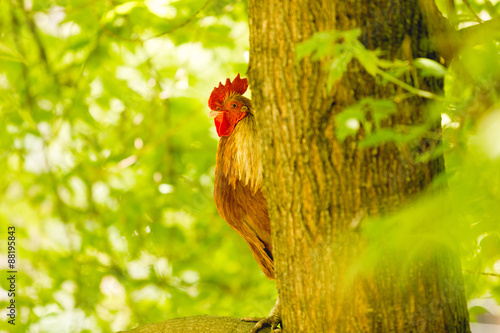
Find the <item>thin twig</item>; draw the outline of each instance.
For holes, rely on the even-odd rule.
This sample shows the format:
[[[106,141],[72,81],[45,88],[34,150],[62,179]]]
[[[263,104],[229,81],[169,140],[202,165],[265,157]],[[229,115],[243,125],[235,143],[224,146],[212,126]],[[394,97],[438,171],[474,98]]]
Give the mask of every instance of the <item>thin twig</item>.
[[[126,41],[138,43],[142,43],[151,39],[160,37],[170,33],[187,25],[193,21],[197,17],[199,13],[203,11],[213,0],[207,0],[204,4],[182,23],[166,31],[162,32],[158,34],[144,39],[138,38],[133,39],[121,36],[110,30],[106,25],[102,23],[100,18],[96,12],[95,13],[94,2],[96,0],[91,0],[91,8],[92,12],[98,23],[104,31],[112,37]]]
[[[463,272],[476,274],[483,275],[497,277],[499,277],[500,279],[500,274],[487,272],[480,272],[469,270],[463,270],[465,271]]]
[[[64,204],[58,192],[58,183],[51,164],[48,152],[49,140],[40,130],[32,116],[35,105],[35,97],[31,94],[29,76],[30,78],[30,68],[26,63],[22,63],[22,74],[26,97],[25,105],[21,105],[19,112],[25,121],[28,123],[41,139],[43,144],[42,149],[45,165],[48,174],[51,179],[50,186],[56,201],[55,206],[57,211],[63,222],[69,221],[63,209]],[[24,7],[24,1],[21,2],[21,7],[14,8],[14,5],[11,6],[12,25],[16,34],[14,35],[17,51],[20,54],[26,59],[26,51],[19,39],[21,30],[20,26],[20,22],[15,12],[17,8],[26,16],[25,18],[35,39],[38,37],[34,22],[28,17]],[[53,74],[50,68],[41,40],[38,40],[34,42],[38,44],[40,57],[44,58],[43,61],[49,74]]]
[[[470,12],[471,12],[478,22],[483,23],[483,21],[478,15],[472,8],[468,0],[463,0],[464,4],[466,5]]]
[[[19,9],[22,13],[29,29],[32,35],[43,63],[49,75],[53,76],[57,83],[57,78],[53,72],[50,64],[48,58],[47,53],[41,39],[36,26],[35,22],[30,14],[25,8],[24,0],[21,0],[20,4]]]
[[[13,34],[13,38],[15,45],[17,53],[21,55],[23,59],[26,59],[25,55],[24,48],[20,40],[20,23],[16,13],[14,7],[11,7],[11,22],[13,30],[17,33]],[[26,62],[21,62],[21,73],[23,81],[25,88],[24,94],[25,99],[24,103],[28,109],[32,109],[33,104],[33,100],[30,89],[29,78],[28,67]],[[36,129],[34,122],[31,117],[28,119],[26,119],[29,124]]]
[[[444,99],[443,97],[428,91],[418,89],[402,81],[380,69],[377,69],[377,74],[381,75],[383,78],[393,83],[414,94],[424,98],[437,100],[439,101],[443,101]]]
[[[203,5],[202,7],[201,7],[195,12],[184,22],[179,25],[168,30],[151,37],[145,39],[144,41],[154,38],[160,37],[166,34],[168,34],[178,29],[183,27],[193,21],[197,15],[207,7],[213,0],[207,0]]]

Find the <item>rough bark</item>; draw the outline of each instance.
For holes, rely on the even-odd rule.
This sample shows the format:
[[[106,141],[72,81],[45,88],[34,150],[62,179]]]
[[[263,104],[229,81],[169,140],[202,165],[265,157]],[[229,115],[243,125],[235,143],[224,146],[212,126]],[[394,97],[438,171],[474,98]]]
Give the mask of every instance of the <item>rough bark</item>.
[[[469,332],[468,316],[459,261],[450,250],[437,246],[431,246],[408,264],[403,256],[388,252],[372,272],[347,279],[351,263],[359,257],[365,243],[361,232],[352,226],[364,217],[386,215],[398,210],[423,191],[444,168],[442,157],[423,163],[417,163],[415,157],[434,148],[439,136],[439,124],[435,131],[437,140],[421,139],[407,145],[384,144],[376,148],[362,149],[358,145],[364,131],[342,143],[336,140],[334,116],[363,97],[390,98],[407,93],[395,85],[380,85],[354,60],[331,92],[327,90],[327,74],[322,67],[324,61],[314,62],[307,58],[298,63],[295,58],[295,47],[318,31],[362,29],[361,42],[369,49],[381,49],[388,59],[410,59],[424,57],[439,60],[440,56],[429,35],[426,18],[432,8],[426,7],[424,14],[418,0],[335,1],[323,0],[250,0],[250,83],[256,118],[259,124],[263,157],[264,185],[272,226],[275,266],[285,332]],[[382,126],[415,125],[424,123],[426,100],[414,97],[398,99],[398,113]],[[407,83],[438,93],[442,87],[442,81],[417,79],[414,72],[405,77]]]
[[[179,318],[156,323],[147,324],[131,330],[121,332],[124,333],[246,333],[250,331],[255,324],[256,323],[242,321],[241,318],[210,316],[197,316],[193,317]],[[269,333],[271,329],[265,328],[259,332],[262,333]]]

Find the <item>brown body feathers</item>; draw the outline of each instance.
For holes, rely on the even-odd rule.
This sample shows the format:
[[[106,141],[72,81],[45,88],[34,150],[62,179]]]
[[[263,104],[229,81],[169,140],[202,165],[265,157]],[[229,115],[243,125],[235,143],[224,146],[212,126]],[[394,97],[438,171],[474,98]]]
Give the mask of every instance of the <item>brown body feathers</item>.
[[[270,225],[266,201],[262,189],[262,168],[260,160],[260,151],[257,128],[253,113],[251,101],[243,95],[248,87],[247,78],[242,78],[238,75],[234,80],[227,79],[225,84],[214,88],[210,96],[208,103],[211,110],[208,117],[214,117],[215,126],[220,139],[217,150],[214,189],[214,200],[219,213],[226,222],[246,240],[258,264],[268,278],[273,279],[274,275]]]
[[[260,151],[255,120],[253,115],[249,112],[246,117],[239,121],[234,130],[229,136],[221,136],[217,150],[214,191],[215,203],[220,214],[225,221],[246,240],[259,266],[268,278],[273,279],[274,274],[271,239],[270,224],[266,201],[262,191],[262,170],[259,153]],[[247,101],[249,110],[251,111],[250,101],[243,97],[237,96]]]

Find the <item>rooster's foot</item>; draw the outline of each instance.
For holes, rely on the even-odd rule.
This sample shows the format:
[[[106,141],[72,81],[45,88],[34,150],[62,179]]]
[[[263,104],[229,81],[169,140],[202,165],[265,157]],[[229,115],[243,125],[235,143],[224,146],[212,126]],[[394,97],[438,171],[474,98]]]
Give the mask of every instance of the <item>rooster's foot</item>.
[[[247,318],[249,317],[242,318],[243,321],[252,322],[257,322],[253,328],[250,333],[256,333],[265,326],[271,326],[271,331],[274,333],[281,333],[282,329],[278,327],[278,325],[282,326],[281,313],[281,308],[279,298],[278,298],[275,305],[271,311],[268,317],[262,318]]]
[[[281,318],[280,316],[275,314],[271,314],[270,316],[263,318],[254,318],[246,317],[242,318],[243,321],[252,322],[257,322],[253,328],[250,332],[251,333],[256,333],[261,329],[266,326],[271,326],[271,331],[274,333],[281,333],[281,329],[277,326],[281,324]]]

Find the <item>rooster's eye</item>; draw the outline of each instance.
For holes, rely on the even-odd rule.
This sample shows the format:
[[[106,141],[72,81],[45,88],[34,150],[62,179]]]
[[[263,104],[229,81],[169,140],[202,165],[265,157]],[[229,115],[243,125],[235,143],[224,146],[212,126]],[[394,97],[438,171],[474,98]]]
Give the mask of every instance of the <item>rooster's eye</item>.
[[[235,104],[234,102],[231,106],[232,108],[236,108],[237,106],[236,102]]]

